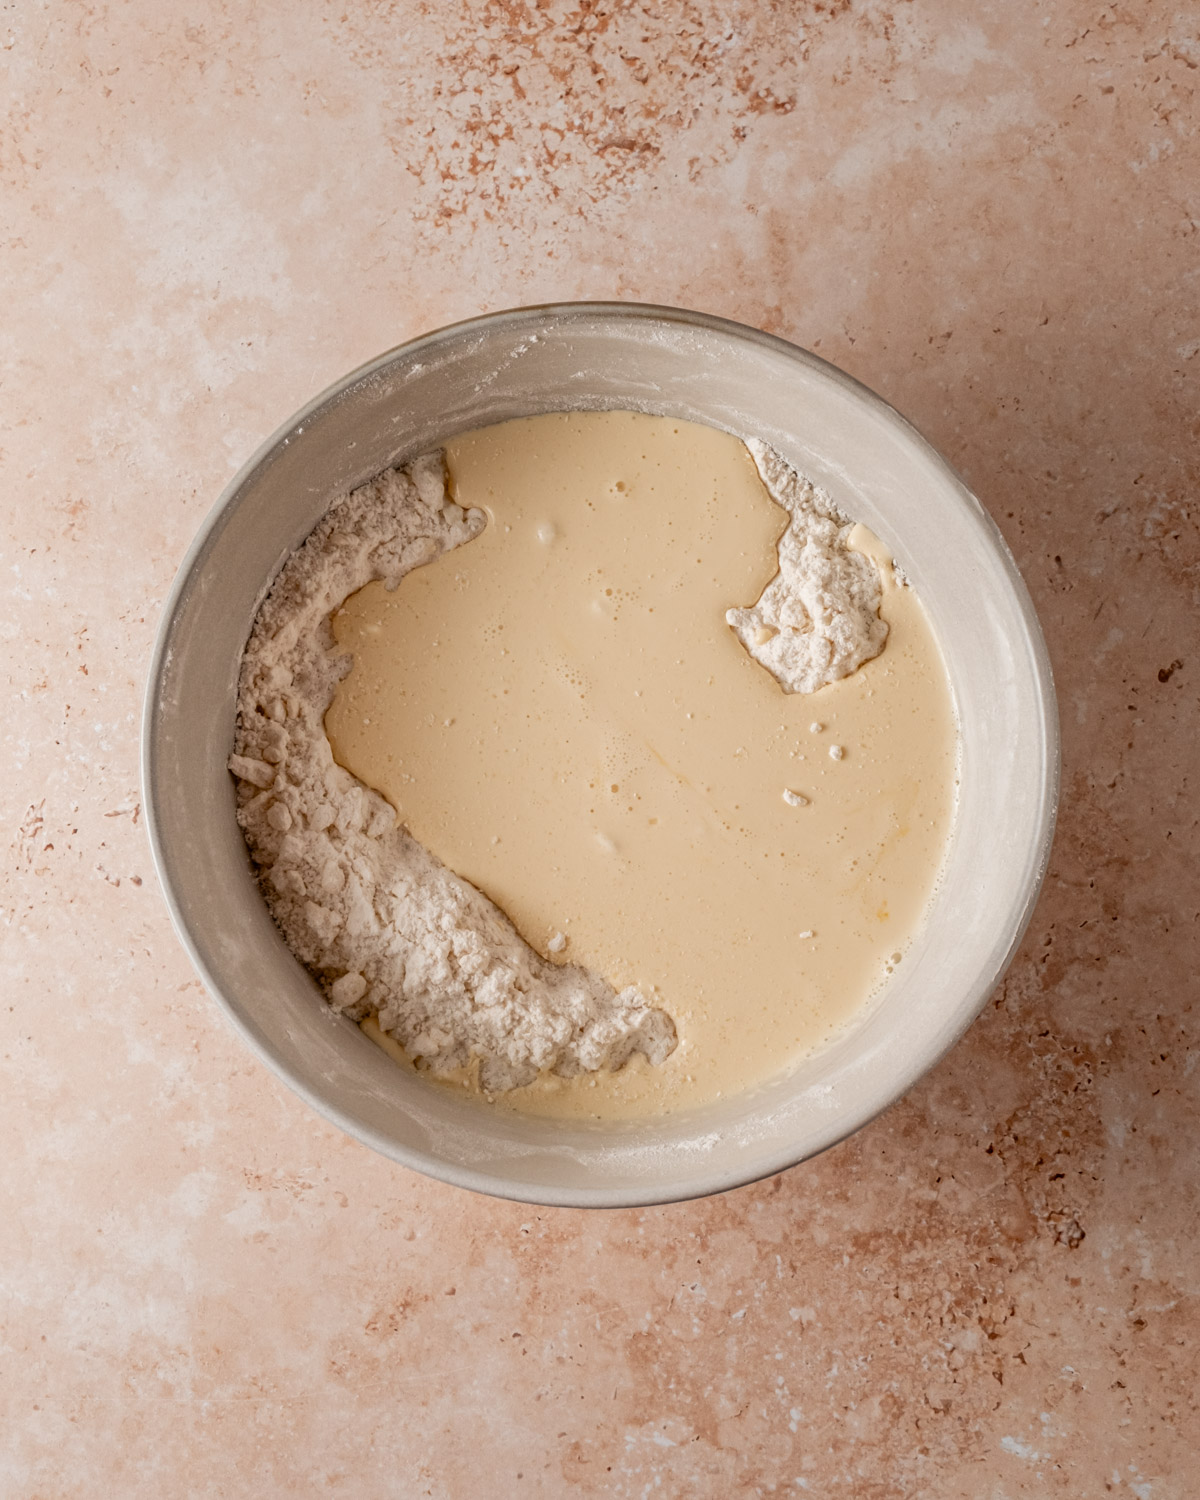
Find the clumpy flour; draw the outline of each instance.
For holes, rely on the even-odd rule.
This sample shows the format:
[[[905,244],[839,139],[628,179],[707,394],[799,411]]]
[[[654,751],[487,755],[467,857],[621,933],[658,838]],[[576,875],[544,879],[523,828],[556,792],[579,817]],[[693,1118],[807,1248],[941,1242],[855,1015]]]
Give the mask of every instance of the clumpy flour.
[[[335,648],[329,617],[350,594],[377,579],[394,589],[406,573],[480,533],[485,516],[447,501],[441,453],[379,476],[338,501],[283,568],[260,611],[246,649],[240,684],[235,751],[229,764],[239,783],[238,817],[256,862],[267,903],[290,948],[315,974],[331,1006],[356,1019],[377,1012],[380,1028],[436,1071],[467,1066],[477,1057],[483,1087],[507,1090],[550,1068],[560,1074],[618,1067],[636,1050],[659,1063],[675,1045],[674,1023],[630,986],[618,993],[597,974],[546,963],[521,938],[496,906],[409,836],[384,798],[335,763],[322,722],[347,661]]]

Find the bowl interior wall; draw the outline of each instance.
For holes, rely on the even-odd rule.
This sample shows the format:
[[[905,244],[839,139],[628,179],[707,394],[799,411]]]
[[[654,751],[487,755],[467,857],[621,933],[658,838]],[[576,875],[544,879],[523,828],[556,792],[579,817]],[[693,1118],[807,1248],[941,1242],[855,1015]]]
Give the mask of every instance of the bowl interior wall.
[[[1043,870],[1053,818],[1057,756],[1053,697],[1043,643],[1023,585],[995,528],[943,460],[883,402],[815,357],[732,324],[663,310],[586,305],[499,315],[432,335],[377,361],[322,398],[261,449],[231,485],[185,564],[168,607],[148,699],[145,753],[146,794],[156,857],[178,927],[207,983],[252,1045],[315,1107],[365,1141],[401,1161],[466,1186],[547,1203],[607,1204],[653,1202],[717,1190],[778,1170],[844,1137],[901,1094],[969,1024],[999,976],[1024,928]],[[763,438],[890,544],[933,618],[953,686],[962,732],[962,785],[947,869],[923,930],[888,989],[835,1043],[754,1093],[638,1127],[572,1127],[498,1113],[403,1073],[350,1024],[327,1013],[314,983],[285,947],[254,884],[227,771],[240,657],[256,608],[279,567],[340,491],[459,432],[517,415],[614,406],[680,417]]]

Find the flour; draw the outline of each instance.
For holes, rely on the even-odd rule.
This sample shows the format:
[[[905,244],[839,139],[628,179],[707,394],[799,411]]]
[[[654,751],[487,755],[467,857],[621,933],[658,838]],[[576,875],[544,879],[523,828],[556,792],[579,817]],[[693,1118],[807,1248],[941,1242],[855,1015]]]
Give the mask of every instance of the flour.
[[[238,781],[238,813],[268,905],[288,945],[318,981],[331,1007],[357,1021],[369,1015],[421,1065],[439,1073],[478,1064],[480,1085],[487,1091],[511,1090],[547,1070],[563,1075],[621,1067],[635,1051],[660,1064],[676,1047],[675,1023],[633,986],[618,992],[601,977],[577,965],[545,961],[523,940],[502,910],[410,836],[387,801],[336,763],[323,727],[325,714],[352,661],[335,646],[330,617],[350,595],[378,578],[393,590],[407,572],[478,536],[486,518],[448,500],[442,455],[434,454],[387,472],[336,501],[302,546],[285,562],[255,621],[242,664],[234,752],[228,764]],[[850,523],[770,450],[753,441],[749,446],[769,491],[793,518],[779,545],[780,571],[751,610],[730,610],[728,620],[746,647],[790,691],[806,692],[846,674],[882,649],[888,628],[877,616],[881,588],[872,562],[845,547]],[[789,806],[803,806],[807,799],[790,789],[783,794]],[[547,947],[557,956],[567,938],[556,932]]]
[[[255,621],[242,664],[234,752],[228,765],[238,780],[238,818],[259,871],[264,897],[288,945],[316,978],[332,1007],[356,1020],[377,1012],[380,1027],[404,1047],[409,1056],[437,1072],[479,1063],[480,1086],[491,1092],[520,1086],[547,1068],[562,1075],[620,1066],[636,1051],[659,1064],[677,1044],[673,1021],[632,987],[617,993],[602,978],[574,965],[547,963],[525,943],[500,909],[406,834],[387,801],[336,764],[322,724],[337,685],[352,663],[336,649],[329,618],[348,596],[377,578],[393,589],[407,572],[478,535],[486,518],[447,501],[441,454],[384,473],[338,501],[281,569]]]
[[[797,474],[775,451],[753,438],[746,443],[771,496],[792,518],[779,543],[779,571],[752,608],[729,609],[725,618],[749,654],[775,677],[786,692],[810,693],[848,675],[883,651],[889,627],[879,616],[882,586],[873,561],[846,546],[853,525],[822,492]]]

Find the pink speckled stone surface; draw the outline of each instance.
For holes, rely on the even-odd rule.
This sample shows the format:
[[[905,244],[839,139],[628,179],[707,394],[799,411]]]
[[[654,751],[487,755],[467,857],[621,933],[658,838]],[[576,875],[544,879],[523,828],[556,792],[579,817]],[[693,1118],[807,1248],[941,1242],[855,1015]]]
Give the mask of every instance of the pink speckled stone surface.
[[[0,10],[0,228],[2,769],[0,1203],[0,1494],[22,1500],[94,1497],[832,1496],[1185,1500],[1198,1492],[1197,1297],[1200,1292],[1197,806],[1200,56],[1194,7],[1076,0],[571,3],[45,3]],[[189,539],[235,467],[293,409],[352,366],[415,333],[499,305],[585,296],[687,304],[774,330],[829,357],[892,400],[950,456],[999,522],[1027,578],[1048,635],[1063,709],[1065,798],[1048,885],[1017,963],[967,1038],[898,1107],[819,1161],[720,1199],[637,1213],[540,1211],[472,1197],[395,1168],[316,1118],[242,1048],[198,983],[167,922],[140,820],[136,736],[157,613]]]

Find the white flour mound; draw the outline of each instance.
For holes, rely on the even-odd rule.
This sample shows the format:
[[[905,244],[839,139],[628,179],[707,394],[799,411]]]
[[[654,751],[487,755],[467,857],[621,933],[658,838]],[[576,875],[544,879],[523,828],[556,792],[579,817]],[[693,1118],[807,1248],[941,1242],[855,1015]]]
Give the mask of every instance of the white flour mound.
[[[477,536],[486,519],[447,500],[441,453],[384,473],[337,501],[280,571],[254,623],[241,668],[235,746],[228,766],[238,779],[238,813],[270,910],[290,948],[316,977],[332,1007],[356,1020],[377,1012],[380,1027],[433,1072],[478,1063],[481,1087],[498,1092],[530,1082],[546,1068],[564,1076],[622,1065],[635,1051],[660,1064],[676,1046],[675,1024],[631,986],[617,994],[605,980],[577,966],[547,963],[524,942],[506,916],[473,886],[450,871],[397,824],[391,805],[335,762],[322,721],[352,658],[337,653],[330,617],[349,595],[378,578],[393,589],[408,571]]]
[[[882,586],[873,561],[846,546],[853,525],[822,492],[796,473],[774,450],[754,438],[746,443],[769,493],[792,517],[778,545],[779,570],[753,607],[728,610],[726,619],[748,653],[774,676],[786,692],[810,693],[848,675],[883,651],[889,627],[879,616]]]

